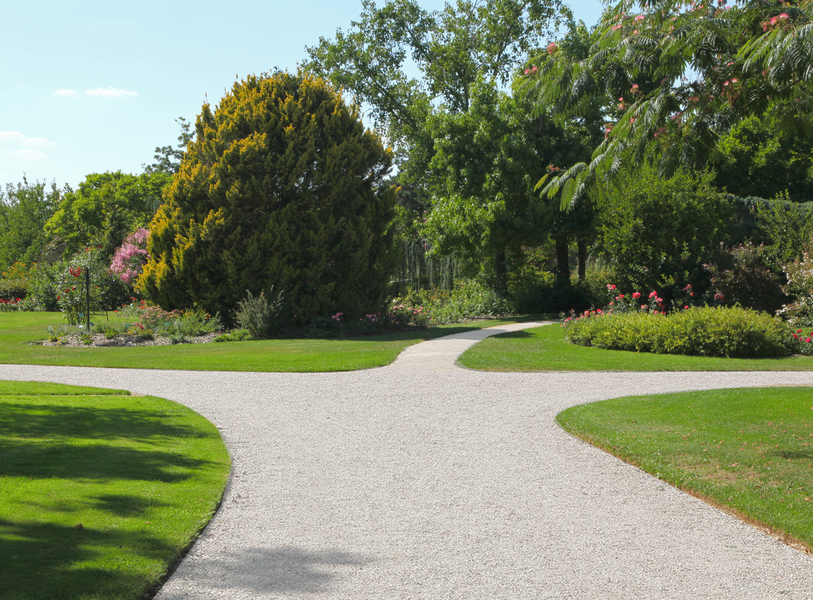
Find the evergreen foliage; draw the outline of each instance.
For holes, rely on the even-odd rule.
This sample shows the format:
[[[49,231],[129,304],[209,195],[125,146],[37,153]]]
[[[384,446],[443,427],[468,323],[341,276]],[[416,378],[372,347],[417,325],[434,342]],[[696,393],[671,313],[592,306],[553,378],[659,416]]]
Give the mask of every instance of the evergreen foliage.
[[[356,105],[346,105],[337,89],[310,75],[278,72],[270,75],[252,76],[236,83],[214,111],[205,103],[196,123],[196,134],[150,228],[149,253],[151,257],[139,281],[140,289],[166,310],[196,305],[211,313],[230,317],[247,290],[256,296],[273,286],[284,293],[294,324],[341,311],[356,316],[381,308],[396,260],[392,224],[394,213],[394,191],[381,183],[391,167],[391,153],[377,135],[363,128]]]

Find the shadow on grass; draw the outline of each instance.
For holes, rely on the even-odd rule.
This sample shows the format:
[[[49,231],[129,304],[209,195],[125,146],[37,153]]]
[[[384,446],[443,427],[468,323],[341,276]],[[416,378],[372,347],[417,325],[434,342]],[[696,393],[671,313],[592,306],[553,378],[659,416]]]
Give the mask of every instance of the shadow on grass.
[[[255,547],[235,551],[224,557],[204,558],[195,563],[194,578],[208,587],[219,589],[228,589],[234,587],[234,593],[248,591],[258,594],[281,593],[316,594],[329,592],[331,584],[338,576],[337,571],[355,570],[373,561],[373,557],[339,550],[307,550],[295,547],[282,547],[270,548]]]
[[[90,439],[136,439],[143,440],[201,436],[200,432],[192,428],[170,424],[160,417],[164,416],[155,410],[143,410],[105,407],[105,400],[100,400],[97,407],[77,406],[14,402],[0,402],[0,437],[35,437],[66,436]]]
[[[148,591],[150,583],[145,582],[143,570],[139,571],[131,566],[133,562],[154,561],[164,562],[173,555],[173,548],[164,542],[139,532],[125,532],[115,529],[105,531],[82,527],[36,522],[11,522],[0,519],[0,591],[0,597],[18,600],[43,600],[57,598],[68,600],[88,598],[141,598]],[[103,554],[120,555],[122,560],[112,562],[104,568],[92,568],[81,565]]]
[[[21,442],[0,442],[0,477],[23,477],[41,479],[54,477],[71,480],[127,480],[156,481],[167,483],[182,481],[192,477],[192,469],[200,469],[208,465],[208,461],[186,458],[174,453],[117,447],[105,444],[83,445],[55,444],[48,441],[40,442],[25,441]]]

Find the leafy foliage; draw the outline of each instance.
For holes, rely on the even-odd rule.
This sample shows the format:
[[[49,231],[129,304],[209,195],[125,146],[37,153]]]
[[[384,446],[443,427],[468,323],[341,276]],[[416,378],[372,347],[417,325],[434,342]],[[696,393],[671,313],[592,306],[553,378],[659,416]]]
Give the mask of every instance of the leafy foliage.
[[[165,310],[197,305],[212,314],[231,315],[246,289],[256,295],[272,286],[285,290],[293,320],[301,323],[316,315],[328,315],[341,310],[358,315],[382,305],[395,260],[392,225],[394,191],[381,184],[391,165],[391,152],[384,148],[379,137],[363,128],[357,107],[345,105],[339,92],[317,77],[279,73],[250,77],[236,83],[214,111],[206,103],[196,123],[196,140],[191,143],[162,205],[151,224],[148,250],[151,257],[137,285]]]
[[[687,310],[675,312],[669,315],[640,312],[618,313],[574,320],[567,324],[567,337],[572,343],[606,349],[661,353],[742,358],[788,355],[787,343],[790,335],[786,326],[767,315],[749,309],[720,307],[691,307]]]
[[[684,173],[679,173],[669,180],[662,179],[651,169],[637,178],[624,182],[602,217],[601,236],[604,254],[610,259],[619,286],[625,289],[660,289],[667,300],[671,299],[671,289],[691,284],[701,294],[708,286],[708,275],[701,266],[711,261],[719,244],[726,240],[726,230],[733,212],[730,204],[713,189],[709,174],[697,180]]]
[[[65,194],[70,192],[70,188],[58,189],[53,181],[49,188],[44,181],[31,183],[24,177],[22,182],[15,186],[8,184],[4,192],[0,189],[0,271],[4,271],[17,262],[30,264],[39,260],[39,256],[47,244],[47,239],[42,230],[54,213]]]
[[[738,304],[744,307],[773,314],[780,308],[787,299],[781,288],[781,279],[770,267],[772,261],[764,245],[756,246],[748,242],[722,251],[714,262],[706,266],[711,276],[711,288],[715,295],[721,294],[725,302],[730,305]]]
[[[158,171],[139,175],[126,174],[119,171],[88,175],[75,192],[65,194],[56,211],[45,226],[45,231],[50,240],[61,249],[63,257],[68,258],[88,246],[100,247],[103,255],[110,258],[129,232],[145,225],[151,220],[161,203],[164,189],[172,179],[170,174]]]
[[[426,121],[440,105],[451,114],[466,113],[472,104],[471,89],[479,79],[498,86],[506,83],[513,72],[555,23],[562,5],[560,0],[488,0],[481,2],[462,0],[446,4],[442,10],[430,11],[421,8],[416,0],[389,0],[379,9],[372,0],[364,0],[362,14],[346,33],[339,29],[334,40],[320,38],[319,45],[307,49],[311,59],[304,67],[352,93],[359,102],[370,106],[370,114],[377,128],[385,133],[405,161],[399,165],[404,180],[422,182],[433,154],[433,137],[426,129]],[[418,69],[418,78],[407,73],[411,62]]]
[[[515,83],[518,89],[536,99],[539,112],[551,107],[560,119],[580,114],[596,98],[608,109],[607,135],[590,162],[577,163],[547,183],[545,191],[552,196],[562,190],[562,205],[567,205],[593,190],[600,191],[607,179],[615,177],[625,163],[635,165],[654,158],[662,175],[668,176],[681,166],[693,170],[704,168],[714,155],[718,137],[741,119],[773,110],[781,122],[809,133],[813,130],[810,114],[810,85],[813,80],[813,4],[806,2],[793,6],[749,0],[730,7],[708,0],[687,4],[677,0],[623,0],[606,12],[588,58],[581,59],[553,50],[550,60],[538,65],[538,75],[522,78]]]
[[[243,329],[247,330],[254,339],[266,339],[283,326],[284,295],[281,291],[270,303],[262,290],[258,296],[252,295],[251,291],[247,291],[247,296],[239,302],[234,315],[234,322]],[[269,293],[274,293],[272,287]]]
[[[769,113],[764,115],[747,117],[733,126],[729,132],[721,138],[717,147],[720,154],[714,165],[716,171],[715,184],[740,197],[753,196],[772,199],[785,191],[789,200],[795,202],[813,201],[813,137],[809,138],[800,131],[783,127],[777,114]]]

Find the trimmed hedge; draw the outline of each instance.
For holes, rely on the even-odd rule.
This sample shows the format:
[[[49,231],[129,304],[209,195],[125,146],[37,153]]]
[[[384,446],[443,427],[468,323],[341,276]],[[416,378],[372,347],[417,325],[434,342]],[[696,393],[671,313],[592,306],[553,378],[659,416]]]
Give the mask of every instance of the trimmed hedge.
[[[788,355],[789,331],[787,325],[776,320],[764,313],[737,307],[693,307],[670,315],[641,312],[600,314],[583,317],[567,323],[567,339],[574,344],[608,349],[658,353],[743,358],[753,358]]]

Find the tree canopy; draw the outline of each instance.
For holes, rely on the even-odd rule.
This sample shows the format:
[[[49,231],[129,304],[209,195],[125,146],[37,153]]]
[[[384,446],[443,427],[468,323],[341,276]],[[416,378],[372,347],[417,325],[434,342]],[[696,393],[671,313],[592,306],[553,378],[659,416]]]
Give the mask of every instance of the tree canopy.
[[[44,181],[31,183],[24,177],[22,182],[16,185],[8,184],[5,191],[0,190],[0,271],[4,271],[18,261],[30,263],[38,260],[41,252],[48,241],[43,231],[45,225],[52,216],[64,195],[69,192],[70,188],[58,189],[54,181],[48,187]]]
[[[410,163],[403,167],[417,177],[424,172],[432,153],[432,139],[425,128],[427,120],[440,104],[451,114],[468,112],[471,104],[471,90],[478,78],[499,85],[506,84],[530,51],[555,27],[562,5],[560,0],[460,0],[437,11],[428,11],[420,7],[416,0],[389,0],[379,9],[372,0],[363,0],[363,10],[359,21],[352,23],[349,31],[338,30],[333,41],[321,37],[319,45],[307,49],[311,59],[305,66],[307,70],[323,76],[354,95],[357,101],[370,106],[370,114],[377,128],[404,154],[408,149]],[[406,73],[412,64],[420,75],[414,78]]]
[[[280,73],[250,77],[236,83],[214,110],[206,103],[197,119],[195,140],[191,142],[162,205],[151,224],[148,250],[151,258],[137,284],[150,298],[168,310],[196,305],[227,320],[247,290],[257,297],[261,292],[282,291],[296,323],[342,311],[348,318],[381,309],[395,261],[392,224],[394,191],[381,183],[390,169],[392,157],[377,135],[363,128],[356,105],[347,105],[339,93],[326,82],[311,75]]]
[[[64,194],[55,212],[45,225],[45,232],[51,242],[63,249],[63,256],[68,257],[90,245],[101,246],[103,255],[109,258],[124,239],[127,234],[150,221],[161,203],[164,189],[173,178],[169,173],[158,171],[137,175],[118,172],[88,174],[84,181],[80,183],[77,190]]]
[[[703,169],[715,155],[718,137],[747,116],[763,114],[768,109],[781,116],[783,126],[795,128],[809,135],[813,133],[811,84],[813,80],[813,5],[807,0],[795,4],[749,0],[727,6],[726,0],[701,0],[687,4],[677,0],[624,0],[605,12],[588,57],[582,59],[560,51],[556,44],[549,46],[550,58],[537,65],[537,70],[515,82],[516,87],[536,100],[539,112],[551,108],[560,120],[583,112],[589,103],[600,97],[607,110],[606,137],[589,162],[578,163],[547,182],[545,191],[553,196],[561,190],[564,206],[585,196],[590,189],[599,190],[625,166],[654,160],[662,177],[675,172],[678,168]]]

